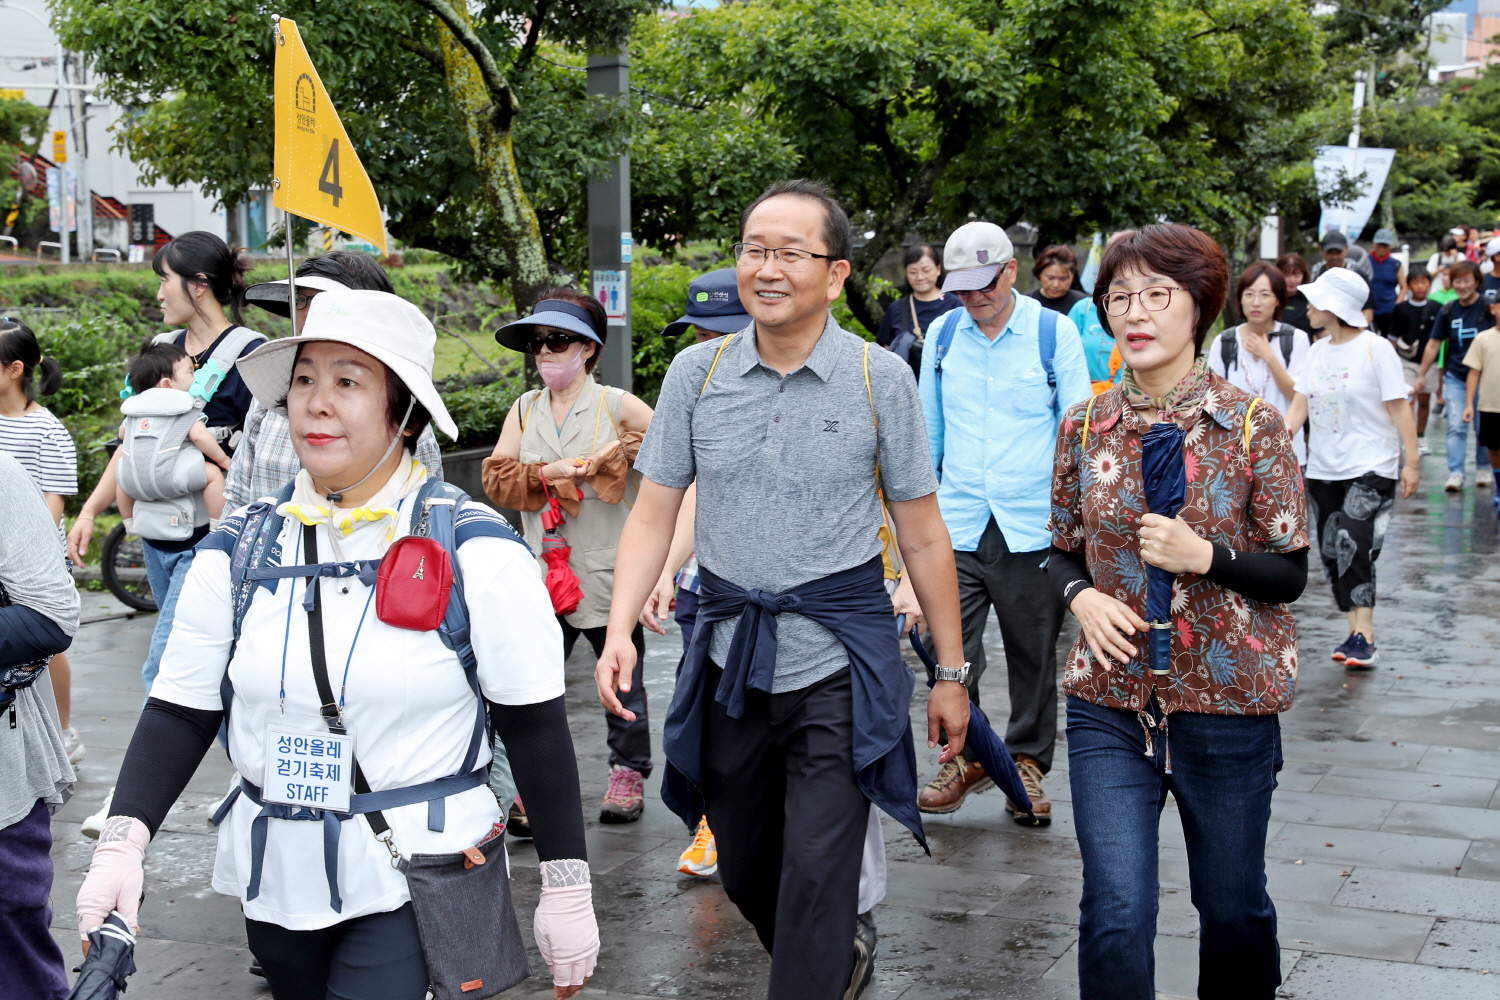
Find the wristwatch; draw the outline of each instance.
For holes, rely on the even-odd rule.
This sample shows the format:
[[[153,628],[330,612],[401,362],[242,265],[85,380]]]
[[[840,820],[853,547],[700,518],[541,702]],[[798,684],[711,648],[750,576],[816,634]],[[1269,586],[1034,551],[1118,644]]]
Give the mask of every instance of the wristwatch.
[[[959,668],[937,666],[934,671],[935,679],[939,681],[954,681],[967,685],[970,675],[971,662],[967,661]]]

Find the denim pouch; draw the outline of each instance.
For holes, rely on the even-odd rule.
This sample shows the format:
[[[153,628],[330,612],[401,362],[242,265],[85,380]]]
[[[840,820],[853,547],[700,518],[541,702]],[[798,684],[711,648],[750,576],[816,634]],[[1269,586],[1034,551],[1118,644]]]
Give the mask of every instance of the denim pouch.
[[[452,854],[414,854],[399,863],[406,877],[434,1000],[465,1000],[495,996],[530,976],[529,962],[513,906],[503,832],[472,848]]]

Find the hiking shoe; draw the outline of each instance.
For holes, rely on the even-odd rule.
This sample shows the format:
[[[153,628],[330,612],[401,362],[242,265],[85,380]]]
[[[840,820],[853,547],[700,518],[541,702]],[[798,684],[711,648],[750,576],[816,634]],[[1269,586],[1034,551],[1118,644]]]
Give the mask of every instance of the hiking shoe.
[[[1007,799],[1006,810],[1011,813],[1016,823],[1025,826],[1037,827],[1051,825],[1051,804],[1042,787],[1043,773],[1038,762],[1027,754],[1016,754],[1015,761],[1024,787],[1032,805],[1032,812],[1022,812],[1016,804]]]
[[[1427,456],[1432,454],[1430,446],[1425,438],[1419,437],[1418,442],[1418,452],[1419,456]]]
[[[85,758],[87,750],[74,728],[70,727],[62,732],[65,750],[69,763],[76,766]]]
[[[931,814],[944,814],[957,811],[968,794],[993,787],[993,781],[978,762],[969,760],[960,754],[942,766],[934,779],[920,791],[918,800],[919,810]]]
[[[1462,491],[1465,485],[1465,477],[1462,473],[1456,472],[1450,474],[1445,483],[1444,490],[1450,492],[1458,492]]]
[[[1355,636],[1357,633],[1351,632],[1344,642],[1337,646],[1331,655],[1332,659],[1337,662],[1344,662],[1346,659]]]
[[[705,816],[699,823],[691,845],[680,856],[677,871],[682,873],[699,877],[709,877],[717,872],[717,853],[715,839]]]
[[[507,815],[506,828],[510,835],[519,839],[531,839],[532,835],[527,815],[519,794],[511,805]]]
[[[1488,467],[1481,467],[1476,469],[1474,484],[1476,487],[1485,488],[1493,487],[1495,484],[1495,477],[1492,469]]]
[[[878,936],[872,910],[858,915],[857,920],[854,947],[855,960],[851,974],[850,984],[843,996],[843,1000],[856,1000],[863,994],[871,979],[873,971],[873,964],[878,948]]]
[[[98,811],[83,820],[80,827],[80,833],[88,839],[97,840],[108,817],[115,788],[111,787]]]
[[[628,767],[617,765],[612,768],[609,784],[601,805],[600,820],[606,823],[624,823],[636,821],[642,815],[644,806],[644,775]]]
[[[1368,641],[1364,635],[1356,632],[1351,637],[1348,644],[1348,652],[1344,661],[1346,668],[1353,669],[1370,669],[1378,660],[1378,652],[1374,644]]]

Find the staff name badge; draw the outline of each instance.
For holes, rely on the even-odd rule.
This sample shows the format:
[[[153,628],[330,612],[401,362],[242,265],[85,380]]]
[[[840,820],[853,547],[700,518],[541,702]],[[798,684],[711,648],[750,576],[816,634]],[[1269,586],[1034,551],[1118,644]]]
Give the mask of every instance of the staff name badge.
[[[354,759],[354,738],[352,734],[336,734],[326,730],[310,731],[271,724],[267,726],[265,771],[261,785],[263,798],[266,802],[341,812],[348,812],[352,787]]]

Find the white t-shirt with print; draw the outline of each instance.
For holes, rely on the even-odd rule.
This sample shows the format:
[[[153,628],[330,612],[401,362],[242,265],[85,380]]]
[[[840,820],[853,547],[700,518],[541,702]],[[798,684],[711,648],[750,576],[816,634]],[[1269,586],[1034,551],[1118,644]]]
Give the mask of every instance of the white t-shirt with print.
[[[1325,337],[1310,347],[1302,375],[1297,378],[1295,389],[1308,397],[1310,437],[1306,474],[1309,479],[1338,481],[1354,479],[1371,472],[1390,479],[1398,479],[1401,447],[1399,435],[1384,403],[1408,397],[1408,391],[1399,356],[1390,342],[1367,330],[1341,345]]]
[[[454,774],[464,762],[478,708],[456,655],[434,633],[404,630],[379,621],[368,589],[354,577],[323,581],[322,601],[328,671],[335,692],[346,687],[345,716],[362,770],[374,790],[403,787]],[[318,929],[365,914],[394,910],[409,900],[406,882],[362,815],[343,823],[339,845],[338,880],[343,912],[332,911],[324,870],[323,823],[270,819],[260,891],[255,901],[244,900],[251,872],[251,825],[260,808],[242,794],[221,826],[213,884],[220,893],[240,896],[246,917],[297,930]],[[476,536],[460,546],[457,560],[465,586],[481,688],[487,700],[519,706],[547,701],[564,694],[561,634],[535,558],[526,547],[508,539]],[[265,760],[264,741],[268,722],[322,729],[302,601],[307,578],[279,581],[275,594],[259,588],[243,622],[241,639],[227,668],[234,688],[229,735],[231,756],[240,773],[260,785]],[[229,558],[223,551],[200,550],[184,582],[176,617],[151,697],[196,709],[217,711],[232,635]],[[447,798],[445,830],[428,831],[425,802],[382,811],[401,854],[455,852],[480,842],[501,817],[495,797],[486,783]],[[372,559],[384,554],[390,519],[361,523],[339,542],[343,560]],[[280,536],[284,565],[299,564],[302,523],[289,517]],[[317,527],[320,561],[335,560],[326,524]],[[401,504],[397,537],[406,533],[411,494]],[[492,759],[488,746],[481,746],[478,767]],[[285,714],[279,709],[284,661]]]
[[[1270,365],[1244,348],[1242,332],[1236,327],[1238,343],[1234,367],[1226,372],[1221,339],[1216,339],[1208,350],[1208,367],[1212,371],[1243,390],[1273,406],[1284,418],[1292,400],[1281,390],[1273,376]],[[1293,331],[1292,350],[1289,362],[1283,354],[1280,339],[1270,341],[1271,349],[1284,364],[1294,384],[1303,372],[1311,341],[1306,332],[1294,327],[1287,327]],[[1293,446],[1299,465],[1306,466],[1307,458],[1304,436],[1301,432],[1293,436]]]

